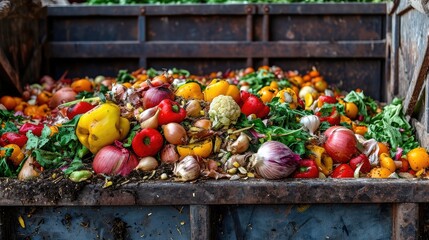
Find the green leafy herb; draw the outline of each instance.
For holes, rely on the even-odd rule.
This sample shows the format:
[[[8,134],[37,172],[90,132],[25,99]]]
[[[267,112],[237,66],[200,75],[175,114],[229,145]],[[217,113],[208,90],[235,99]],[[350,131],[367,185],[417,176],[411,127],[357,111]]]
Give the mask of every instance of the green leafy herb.
[[[81,91],[83,92],[79,92],[76,96],[76,99],[79,99],[90,98],[94,97],[94,93],[93,92]],[[100,85],[103,86],[105,85]]]
[[[364,117],[364,121],[367,122],[370,120],[370,116],[374,114],[376,112],[377,108],[377,104],[374,100],[367,96],[365,96],[363,92],[358,92],[352,91],[346,95],[343,101],[355,103],[359,111],[359,115],[361,115]]]
[[[0,129],[0,135],[4,134],[2,133],[11,132],[18,132],[18,128],[17,127],[13,122],[9,121],[8,121],[4,123],[6,124],[5,125],[4,127]]]
[[[130,74],[129,74],[127,70],[119,70],[116,80],[118,81],[116,82],[122,83],[129,82],[134,80],[134,77]]]
[[[377,115],[373,117],[368,125],[368,131],[365,136],[367,138],[373,138],[380,142],[386,142],[390,145],[392,153],[396,152],[398,147],[401,147],[405,153],[409,152],[412,149],[419,146],[419,144],[415,137],[412,127],[406,119],[403,111],[402,100],[395,98],[391,104],[385,106],[382,112]]]
[[[65,123],[60,127],[58,129],[58,133],[50,137],[51,131],[49,127],[45,126],[40,137],[38,137],[31,133],[27,133],[28,140],[26,145],[26,149],[32,151],[33,156],[35,156],[40,165],[47,169],[57,168],[65,165],[69,165],[70,161],[74,162],[74,166],[77,166],[76,162],[82,162],[82,158],[85,154],[82,146],[75,133],[75,127],[80,117],[75,117],[70,121]]]
[[[277,82],[277,79],[274,74],[274,73],[261,69],[256,72],[250,73],[242,77],[241,81],[243,81],[250,85],[248,86],[250,87],[249,92],[254,93],[252,94],[257,94],[258,91],[265,86],[266,86],[270,85],[271,81],[276,80]],[[284,84],[286,83],[281,83]]]
[[[260,145],[264,142],[271,140],[279,141],[288,146],[294,152],[301,155],[307,154],[307,150],[305,147],[307,141],[310,137],[309,133],[302,129],[302,124],[299,123],[299,117],[312,114],[311,111],[290,109],[288,104],[278,102],[278,99],[275,98],[269,105],[271,109],[269,116],[269,120],[266,125],[260,118],[249,120],[243,115],[239,118],[237,126],[243,128],[252,126],[251,135],[252,135],[259,140],[259,144],[252,146],[252,150],[257,150]]]

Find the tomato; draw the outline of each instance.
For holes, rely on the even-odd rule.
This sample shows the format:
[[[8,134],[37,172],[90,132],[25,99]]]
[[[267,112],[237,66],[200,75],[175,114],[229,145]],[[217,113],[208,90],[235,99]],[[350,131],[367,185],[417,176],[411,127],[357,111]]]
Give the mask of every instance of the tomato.
[[[419,147],[417,148],[415,148],[408,152],[407,155],[406,155],[411,168],[412,169],[415,171],[418,171],[425,168],[429,167],[429,155],[426,150],[425,148]]]
[[[378,156],[379,156],[383,153],[385,153],[389,154],[389,149],[387,145],[387,144],[380,142],[377,143],[377,144],[379,148]]]
[[[351,119],[354,120],[358,115],[359,110],[356,104],[352,102],[346,102],[345,105],[345,115]]]
[[[333,171],[330,176],[333,178],[353,178],[354,176],[354,171],[350,165],[346,164],[340,164],[340,165],[336,167]]]
[[[83,78],[84,79],[79,79],[72,82],[71,87],[72,88],[74,92],[78,93],[84,91],[88,92],[92,92],[93,91],[93,87],[92,83],[89,79]]]
[[[323,79],[315,82],[314,83],[314,88],[318,91],[320,92],[324,92],[327,88],[328,87],[328,83],[324,80]]]
[[[402,165],[400,169],[400,172],[407,172],[409,169],[409,163],[407,159],[406,158],[402,158],[400,159],[402,164]]]
[[[392,173],[389,169],[382,167],[378,167],[374,168],[370,171],[369,176],[371,178],[389,178],[389,177]]]
[[[42,92],[38,94],[36,100],[39,105],[46,104],[48,104],[50,100],[50,99],[53,95],[51,92],[47,91],[42,91]]]
[[[380,166],[387,169],[392,173],[396,171],[396,166],[392,158],[386,153],[384,153],[379,156],[380,161]]]

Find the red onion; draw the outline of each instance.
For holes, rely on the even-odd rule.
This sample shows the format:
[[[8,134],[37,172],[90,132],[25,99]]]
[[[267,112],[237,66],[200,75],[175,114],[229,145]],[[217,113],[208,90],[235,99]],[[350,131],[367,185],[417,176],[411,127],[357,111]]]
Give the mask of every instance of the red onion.
[[[253,154],[250,160],[257,173],[261,176],[266,179],[279,179],[287,177],[295,171],[299,164],[300,156],[292,151],[289,147],[282,143],[277,141],[268,141],[261,145],[256,154]]]
[[[99,150],[94,158],[93,165],[94,172],[98,174],[102,173],[109,175],[119,175],[126,176],[138,165],[138,161],[136,156],[126,148],[122,147],[122,145],[119,141],[115,141],[115,144],[106,146]]]
[[[149,87],[149,89],[143,92],[142,96],[142,100],[144,109],[147,109],[158,105],[161,101],[165,99],[169,99],[174,100],[175,96],[173,92],[168,88],[169,84],[164,84],[157,86],[155,86],[149,82],[148,81]]]
[[[351,130],[341,126],[334,126],[327,129],[324,134],[326,138],[324,145],[324,147],[329,156],[337,163],[347,163],[358,151],[357,147],[358,143],[357,139],[355,135]]]

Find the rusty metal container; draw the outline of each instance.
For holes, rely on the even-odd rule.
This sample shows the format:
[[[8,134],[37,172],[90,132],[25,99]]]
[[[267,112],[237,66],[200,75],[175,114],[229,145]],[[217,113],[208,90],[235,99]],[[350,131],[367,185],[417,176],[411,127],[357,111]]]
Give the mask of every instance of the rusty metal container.
[[[50,74],[57,78],[67,71],[69,77],[105,75],[114,75],[121,69],[133,70],[141,67],[161,69],[174,67],[187,69],[198,74],[262,65],[278,65],[285,69],[307,70],[312,66],[317,67],[329,81],[342,89],[361,88],[374,99],[385,101],[396,95],[408,96],[415,81],[416,88],[422,87],[420,76],[427,73],[426,58],[420,54],[420,43],[427,47],[427,36],[409,37],[414,25],[421,24],[427,29],[427,16],[408,7],[404,1],[392,4],[264,4],[206,5],[185,5],[87,6],[50,7],[46,9],[46,31],[40,31],[40,39],[47,39],[42,46],[42,56],[37,57],[43,64],[43,68],[34,75]],[[136,183],[121,183],[106,189],[99,185],[70,184],[70,191],[56,188],[55,184],[42,186],[22,184],[20,188],[9,188],[14,180],[0,179],[0,239],[252,239],[320,239],[369,239],[414,239],[425,238],[427,217],[428,182],[419,180],[383,179],[336,180],[332,179],[267,181],[263,180],[233,181],[218,180],[187,183],[147,181]],[[427,144],[427,112],[409,110],[424,131],[420,142]],[[409,109],[427,109],[427,80],[425,91],[417,95],[418,100],[426,93],[426,103],[422,106],[409,99]],[[415,61],[426,69],[424,74],[415,69]],[[415,16],[419,16],[420,22],[412,22]],[[402,44],[407,40],[414,44]],[[13,86],[22,87],[23,82]]]

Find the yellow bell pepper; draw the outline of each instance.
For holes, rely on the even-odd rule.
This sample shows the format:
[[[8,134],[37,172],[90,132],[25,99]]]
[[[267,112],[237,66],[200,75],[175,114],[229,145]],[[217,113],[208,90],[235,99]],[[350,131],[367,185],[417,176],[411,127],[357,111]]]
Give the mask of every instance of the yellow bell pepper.
[[[269,86],[266,86],[262,88],[258,91],[258,93],[260,96],[261,100],[265,103],[269,102],[275,97],[278,92],[278,88],[273,87]]]
[[[127,118],[120,117],[120,107],[113,103],[110,102],[104,103],[83,114],[80,118],[76,128],[76,134],[80,142],[94,154],[95,154],[103,147],[112,144],[116,140],[123,140],[127,135],[130,129],[130,124]]]
[[[220,95],[222,95],[231,96],[236,102],[240,102],[240,92],[239,88],[235,85],[233,84],[229,84],[226,80],[214,79],[205,89],[203,93],[204,95],[204,100],[208,102],[210,102],[216,97]]]
[[[315,145],[310,145],[306,146],[306,148],[311,151],[313,157],[320,172],[321,172],[326,176],[327,176],[332,172],[333,168],[333,161],[331,157],[326,154],[325,153],[325,149],[322,147]]]
[[[209,157],[213,149],[213,143],[212,139],[208,139],[206,140],[201,142],[197,142],[192,144],[184,145],[178,145],[177,148],[177,152],[179,153],[180,157],[185,157],[189,155],[192,155],[199,156],[204,158]]]
[[[194,82],[188,82],[190,83],[186,83],[178,88],[175,92],[175,95],[181,97],[182,97],[185,99],[194,99],[203,100],[204,98],[204,96],[202,92],[201,87],[198,83]]]
[[[279,97],[279,102],[284,102],[289,103],[290,108],[292,109],[296,109],[298,102],[298,100],[296,92],[291,88],[287,88],[280,91],[276,94],[276,97]]]

